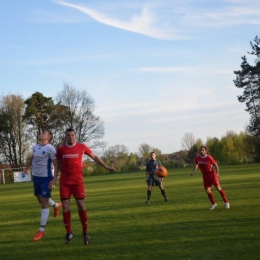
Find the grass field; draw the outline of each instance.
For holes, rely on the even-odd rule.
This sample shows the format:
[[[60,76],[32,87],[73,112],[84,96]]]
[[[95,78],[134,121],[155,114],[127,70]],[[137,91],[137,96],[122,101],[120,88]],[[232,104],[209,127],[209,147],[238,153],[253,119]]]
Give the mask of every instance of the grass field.
[[[85,247],[81,234],[81,227],[74,200],[71,201],[72,217],[72,225],[75,236],[70,244],[64,245],[65,231],[62,220],[62,213],[54,220],[52,207],[46,230],[46,236],[39,242],[33,242],[32,238],[39,226],[40,208],[33,195],[32,183],[5,184],[0,186],[0,260],[23,259],[29,260],[48,259],[52,260],[65,259],[87,259],[91,260],[116,259],[142,259],[159,260],[163,259],[190,260],[237,260],[241,259],[250,260],[260,259],[260,228],[259,224],[260,212],[260,164],[220,167],[221,185],[226,192],[230,202],[231,208],[226,210],[219,194],[214,188],[213,192],[218,205],[215,210],[209,211],[210,204],[202,184],[201,174],[198,170],[193,177],[189,176],[191,168],[170,170],[169,175],[164,181],[164,185],[169,201],[165,203],[159,191],[158,187],[154,187],[150,204],[145,204],[147,187],[144,173],[128,173],[89,177],[85,178],[87,196],[86,201],[89,219],[89,231],[91,238],[91,246]],[[53,190],[53,199],[58,201],[58,187]]]

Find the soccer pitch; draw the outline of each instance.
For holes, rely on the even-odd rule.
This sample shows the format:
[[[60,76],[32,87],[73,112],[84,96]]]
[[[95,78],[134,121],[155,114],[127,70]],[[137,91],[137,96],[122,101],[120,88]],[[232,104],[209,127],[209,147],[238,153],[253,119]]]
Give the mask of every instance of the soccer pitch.
[[[221,186],[225,191],[230,202],[231,208],[226,210],[220,195],[216,190],[212,188],[218,206],[213,211],[209,210],[210,204],[203,187],[201,174],[198,170],[193,177],[189,176],[192,168],[173,169],[169,171],[169,175],[164,181],[164,186],[169,202],[165,203],[158,187],[153,187],[151,200],[150,204],[145,204],[147,187],[145,181],[145,173],[117,173],[108,175],[85,177],[85,186],[87,196],[85,202],[88,212],[91,243],[88,247],[84,245],[81,233],[81,227],[74,199],[71,200],[72,226],[75,236],[70,244],[64,245],[65,230],[62,220],[62,211],[57,218],[53,218],[53,211],[51,207],[45,235],[41,241],[33,242],[32,237],[39,228],[40,214],[40,206],[33,195],[32,183],[5,184],[0,186],[0,260],[22,259],[31,260],[46,259],[50,260],[67,259],[109,260],[113,259],[160,260],[164,259],[187,260],[237,260],[241,259],[250,260],[260,259],[260,234],[259,219],[260,191],[259,186],[260,164],[229,166],[220,166]],[[52,198],[59,201],[58,187],[53,189]]]

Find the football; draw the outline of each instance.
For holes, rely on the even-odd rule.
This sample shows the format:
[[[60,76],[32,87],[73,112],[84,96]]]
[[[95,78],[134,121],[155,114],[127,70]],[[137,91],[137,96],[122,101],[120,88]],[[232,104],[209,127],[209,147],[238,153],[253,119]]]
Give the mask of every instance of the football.
[[[156,171],[156,175],[161,178],[163,178],[167,176],[168,174],[168,173],[167,169],[163,166],[159,166]]]

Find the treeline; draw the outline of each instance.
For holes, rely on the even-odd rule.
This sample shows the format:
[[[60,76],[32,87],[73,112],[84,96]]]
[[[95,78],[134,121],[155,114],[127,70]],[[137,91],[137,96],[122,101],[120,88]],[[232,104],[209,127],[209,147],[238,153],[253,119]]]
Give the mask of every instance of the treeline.
[[[220,165],[229,165],[251,163],[259,162],[259,156],[257,155],[255,138],[249,135],[245,132],[241,132],[238,134],[233,131],[227,131],[227,133],[220,138],[212,137],[214,138],[208,137],[206,143],[203,143],[200,138],[196,139],[192,133],[185,133],[182,140],[183,146],[187,148],[189,144],[189,148],[167,154],[163,154],[158,148],[154,148],[149,145],[144,143],[139,146],[139,153],[130,153],[125,145],[115,145],[104,151],[102,158],[107,164],[114,165],[118,172],[128,172],[144,170],[146,162],[150,157],[150,152],[155,151],[157,155],[157,159],[161,161],[164,166],[168,168],[183,167],[187,167],[193,165],[193,161],[199,152],[200,145],[206,145],[210,154],[215,158]],[[85,160],[84,175],[97,174],[106,174],[107,172],[105,169],[97,165],[93,165],[91,161]]]

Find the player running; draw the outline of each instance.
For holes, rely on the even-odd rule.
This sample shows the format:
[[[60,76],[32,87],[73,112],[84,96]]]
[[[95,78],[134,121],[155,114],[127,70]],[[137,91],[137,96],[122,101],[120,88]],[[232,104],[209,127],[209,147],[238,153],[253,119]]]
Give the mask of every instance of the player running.
[[[226,209],[230,209],[230,205],[226,196],[225,191],[221,188],[219,178],[219,169],[218,165],[212,156],[208,155],[206,146],[201,146],[200,149],[200,155],[199,155],[195,158],[195,162],[193,172],[189,175],[193,176],[198,167],[201,170],[203,178],[204,187],[208,196],[208,197],[212,204],[209,210],[213,210],[217,205],[214,198],[213,193],[210,191],[213,184],[215,187],[219,192],[225,204]],[[214,166],[215,170],[213,168]]]
[[[53,173],[52,168],[58,169],[57,168],[56,151],[54,147],[48,143],[52,140],[52,135],[51,131],[45,130],[39,137],[39,144],[33,145],[33,154],[27,168],[25,169],[24,173],[27,174],[30,167],[32,166],[32,173],[34,189],[34,194],[41,205],[41,210],[40,227],[37,233],[33,236],[33,241],[41,240],[45,233],[45,229],[49,215],[49,206],[54,207],[54,217],[57,217],[61,206],[60,202],[56,202],[51,199],[51,190],[48,186],[53,177]]]
[[[115,169],[112,167],[108,166],[96,155],[85,144],[76,142],[76,132],[72,129],[66,129],[65,135],[66,143],[61,146],[57,148],[57,155],[58,165],[61,172],[60,179],[60,197],[62,202],[63,214],[63,221],[66,229],[65,244],[68,244],[72,239],[74,235],[72,231],[71,221],[70,200],[71,194],[75,198],[78,209],[79,216],[82,226],[83,239],[85,245],[89,245],[90,241],[90,237],[88,233],[88,222],[87,211],[84,204],[85,193],[82,169],[83,167],[83,156],[84,154],[88,156],[94,160],[94,161],[108,170],[114,171]],[[49,185],[52,186],[56,184],[58,174],[58,171],[55,173],[53,181]]]

